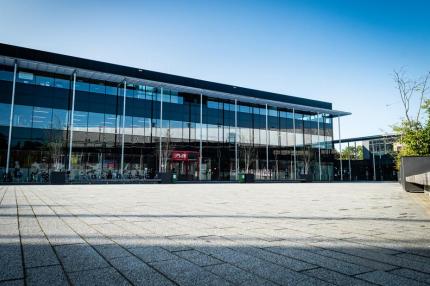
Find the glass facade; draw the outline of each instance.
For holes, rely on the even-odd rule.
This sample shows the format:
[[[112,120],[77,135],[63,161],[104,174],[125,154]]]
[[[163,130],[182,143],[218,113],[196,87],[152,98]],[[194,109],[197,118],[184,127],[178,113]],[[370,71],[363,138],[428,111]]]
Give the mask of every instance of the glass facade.
[[[124,93],[124,82],[93,81],[76,75],[74,109],[72,114],[73,77],[19,68],[16,77],[9,165],[13,180],[43,182],[51,171],[66,170],[71,162],[70,179],[78,181],[108,179],[152,179],[160,172],[175,172],[180,180],[236,180],[239,172],[254,174],[257,180],[292,180],[296,179],[331,180],[333,176],[333,117],[328,114],[314,113],[253,103],[216,98],[202,91],[202,95],[148,85],[126,84],[125,117],[123,113]],[[7,158],[9,122],[13,84],[13,67],[0,65],[0,172],[4,175]],[[123,167],[121,171],[122,144],[124,144]],[[73,139],[70,143],[71,124],[73,119]],[[72,152],[69,159],[70,145]]]

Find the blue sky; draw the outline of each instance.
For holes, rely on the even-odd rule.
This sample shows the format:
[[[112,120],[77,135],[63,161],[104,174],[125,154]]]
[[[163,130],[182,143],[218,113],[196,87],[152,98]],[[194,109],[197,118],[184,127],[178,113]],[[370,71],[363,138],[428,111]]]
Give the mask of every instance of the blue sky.
[[[10,1],[2,0],[0,12],[0,42],[18,45],[202,79],[332,102],[334,109],[349,111],[354,115],[341,119],[343,137],[362,136],[391,131],[390,125],[399,121],[402,115],[402,106],[392,78],[393,69],[405,68],[411,77],[417,77],[430,70],[430,1],[351,1],[315,1],[311,0],[299,1],[78,1]]]

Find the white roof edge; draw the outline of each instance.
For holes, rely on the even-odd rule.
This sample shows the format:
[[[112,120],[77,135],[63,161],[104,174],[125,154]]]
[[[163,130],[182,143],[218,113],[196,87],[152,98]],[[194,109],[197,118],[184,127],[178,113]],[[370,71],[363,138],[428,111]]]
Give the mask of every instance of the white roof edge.
[[[19,66],[26,68],[40,71],[51,72],[66,75],[72,75],[75,71],[79,77],[98,80],[114,81],[121,82],[125,80],[133,84],[150,85],[158,87],[168,88],[173,90],[194,93],[198,94],[203,93],[207,96],[231,100],[236,99],[242,102],[261,104],[266,104],[273,106],[297,110],[314,113],[324,114],[328,114],[334,117],[338,117],[350,115],[352,113],[341,111],[321,108],[303,105],[284,102],[254,97],[208,90],[179,85],[153,81],[137,78],[126,77],[121,75],[100,72],[77,68],[30,60],[0,56],[0,64],[12,66],[17,61]]]

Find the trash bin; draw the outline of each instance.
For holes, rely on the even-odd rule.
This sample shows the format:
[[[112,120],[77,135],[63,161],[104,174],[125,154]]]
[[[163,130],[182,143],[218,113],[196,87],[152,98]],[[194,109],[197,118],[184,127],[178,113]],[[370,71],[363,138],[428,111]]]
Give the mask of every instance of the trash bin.
[[[245,182],[246,183],[253,183],[255,182],[255,178],[254,174],[248,173],[246,174],[244,174]]]
[[[176,173],[172,173],[172,183],[176,183],[177,181],[177,174]]]
[[[239,183],[245,183],[245,174],[243,173],[239,173]]]

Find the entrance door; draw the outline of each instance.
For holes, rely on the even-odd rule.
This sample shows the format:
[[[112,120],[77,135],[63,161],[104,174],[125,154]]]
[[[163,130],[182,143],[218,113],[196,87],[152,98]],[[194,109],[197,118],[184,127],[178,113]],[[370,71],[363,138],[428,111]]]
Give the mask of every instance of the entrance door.
[[[171,160],[169,166],[169,172],[176,172],[178,180],[198,180],[199,176],[198,172],[199,172],[198,160],[199,156],[199,152],[189,151],[172,151]]]

